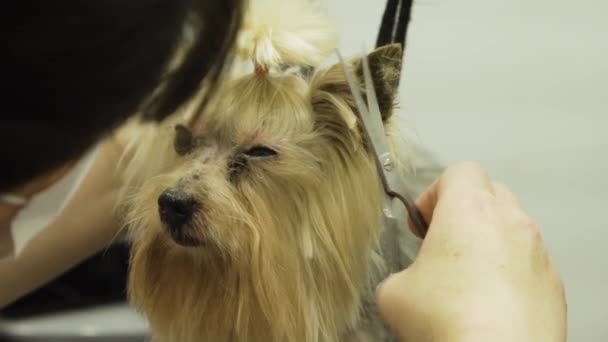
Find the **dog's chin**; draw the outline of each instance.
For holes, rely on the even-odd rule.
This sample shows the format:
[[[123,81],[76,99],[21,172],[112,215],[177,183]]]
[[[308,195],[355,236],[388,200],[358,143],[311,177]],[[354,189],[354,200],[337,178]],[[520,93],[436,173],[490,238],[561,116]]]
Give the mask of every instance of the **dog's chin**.
[[[205,246],[205,244],[202,240],[186,233],[173,231],[167,228],[166,231],[173,242],[182,247],[192,248]]]

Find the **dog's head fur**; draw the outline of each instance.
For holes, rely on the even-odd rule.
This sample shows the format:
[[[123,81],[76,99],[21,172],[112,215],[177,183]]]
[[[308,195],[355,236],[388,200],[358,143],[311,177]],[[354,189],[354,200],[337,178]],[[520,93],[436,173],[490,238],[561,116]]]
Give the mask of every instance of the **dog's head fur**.
[[[220,93],[222,99],[191,128],[175,125],[171,132],[157,133],[140,156],[150,176],[129,195],[127,217],[134,241],[129,290],[130,300],[150,321],[154,333],[171,341],[226,341],[230,340],[265,341],[331,341],[354,324],[358,318],[361,293],[366,285],[369,259],[382,223],[381,192],[374,163],[361,133],[353,99],[340,66],[336,65],[307,79],[295,74],[246,75],[231,82]],[[401,66],[401,47],[392,45],[374,51],[368,55],[384,120],[389,124]],[[355,59],[348,65],[361,80],[361,63]]]

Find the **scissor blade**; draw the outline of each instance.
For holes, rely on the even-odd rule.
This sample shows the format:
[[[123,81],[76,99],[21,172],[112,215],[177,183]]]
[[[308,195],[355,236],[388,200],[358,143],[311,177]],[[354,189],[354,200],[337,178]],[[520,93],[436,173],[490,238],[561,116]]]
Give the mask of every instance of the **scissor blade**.
[[[379,150],[383,148],[388,152],[388,144],[383,144],[384,132],[378,105],[376,100],[374,113],[370,113],[368,108],[363,99],[357,83],[353,80],[352,76],[339,52],[337,52],[339,62],[342,68],[348,85],[354,98],[356,106],[362,121],[362,126],[363,132],[372,148],[374,153],[373,154],[378,171],[379,176],[385,191],[389,192],[389,185],[382,168],[380,157]],[[379,127],[377,122],[369,121],[372,116],[376,116],[379,120]],[[375,135],[370,135],[370,126],[375,126],[373,131]],[[384,148],[377,145],[386,145]],[[382,134],[379,139],[378,133]],[[366,88],[370,88],[367,84]],[[371,87],[373,89],[373,82]]]
[[[382,174],[384,175],[384,171],[383,164],[385,160],[392,158],[390,147],[387,139],[377,98],[375,91],[374,83],[372,78],[368,60],[364,56],[362,65],[363,69],[365,87],[369,109],[367,113],[362,113],[361,116],[363,121],[363,125],[372,144],[376,157],[376,162],[377,162]]]
[[[364,126],[370,139],[373,141],[376,155],[376,162],[380,173],[380,177],[384,179],[386,191],[391,195],[397,197],[403,204],[406,208],[412,221],[421,235],[425,235],[428,228],[425,221],[412,198],[410,197],[405,183],[400,174],[391,169],[386,169],[384,163],[394,163],[391,152],[385,132],[381,114],[369,65],[367,58],[363,58],[363,69],[367,99],[371,109],[367,113],[367,118],[364,117]]]
[[[345,78],[353,96],[362,121],[362,129],[368,142],[371,146],[374,160],[377,167],[379,177],[386,193],[390,197],[396,197],[406,208],[412,221],[418,230],[423,236],[426,234],[427,226],[422,216],[412,200],[408,195],[404,181],[400,179],[400,175],[391,168],[385,170],[384,162],[394,163],[388,141],[385,134],[384,125],[377,98],[368,62],[366,57],[363,58],[363,69],[366,92],[368,102],[372,108],[368,108],[364,101],[358,88],[358,83],[355,83],[341,55],[337,52],[338,58],[344,73]]]
[[[361,116],[367,116],[368,110],[367,106],[365,103],[357,86],[358,83],[355,83],[350,72],[347,67],[340,53],[337,51],[337,55],[348,85],[354,98],[356,106]]]

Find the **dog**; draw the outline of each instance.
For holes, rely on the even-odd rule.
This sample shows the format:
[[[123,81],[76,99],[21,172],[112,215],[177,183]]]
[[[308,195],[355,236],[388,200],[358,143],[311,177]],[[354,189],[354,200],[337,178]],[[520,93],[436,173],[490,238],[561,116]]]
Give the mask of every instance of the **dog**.
[[[149,322],[154,340],[165,342],[224,341],[278,342],[397,341],[383,324],[375,304],[375,288],[387,276],[408,266],[412,261],[416,246],[408,227],[387,230],[382,213],[382,189],[369,145],[365,140],[353,98],[340,65],[319,68],[320,56],[329,54],[335,43],[325,40],[308,61],[289,48],[273,49],[278,43],[268,39],[262,44],[250,44],[247,56],[254,56],[255,71],[235,76],[225,81],[211,106],[195,120],[176,115],[138,140],[128,167],[131,173],[123,201],[125,220],[132,242],[128,289],[129,301]],[[398,43],[375,49],[367,54],[386,131],[392,132],[403,50]],[[349,58],[348,69],[363,83],[361,58]],[[395,150],[395,160],[404,158]],[[298,56],[297,63],[287,56]]]

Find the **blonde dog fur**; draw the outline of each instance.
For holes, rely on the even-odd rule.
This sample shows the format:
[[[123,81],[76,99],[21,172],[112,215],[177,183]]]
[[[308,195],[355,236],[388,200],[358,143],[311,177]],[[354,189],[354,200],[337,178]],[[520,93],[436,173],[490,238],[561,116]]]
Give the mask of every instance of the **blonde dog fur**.
[[[240,52],[266,72],[236,75],[225,83],[205,113],[178,113],[158,127],[139,128],[140,133],[130,152],[122,207],[133,244],[129,284],[129,300],[149,321],[155,340],[166,342],[223,341],[280,342],[388,341],[393,338],[384,327],[374,306],[374,289],[385,276],[408,265],[412,260],[404,251],[407,226],[393,232],[384,228],[382,217],[382,193],[373,159],[361,133],[357,113],[342,70],[338,65],[321,70],[318,65],[336,46],[328,27],[310,13],[307,21],[311,26],[291,24],[287,32],[270,36],[257,26],[245,26]],[[402,60],[400,45],[389,45],[368,54],[385,124],[390,131]],[[357,57],[348,62],[352,72],[361,79],[361,63]],[[163,195],[180,208],[164,208]],[[304,37],[295,45],[293,37]]]

